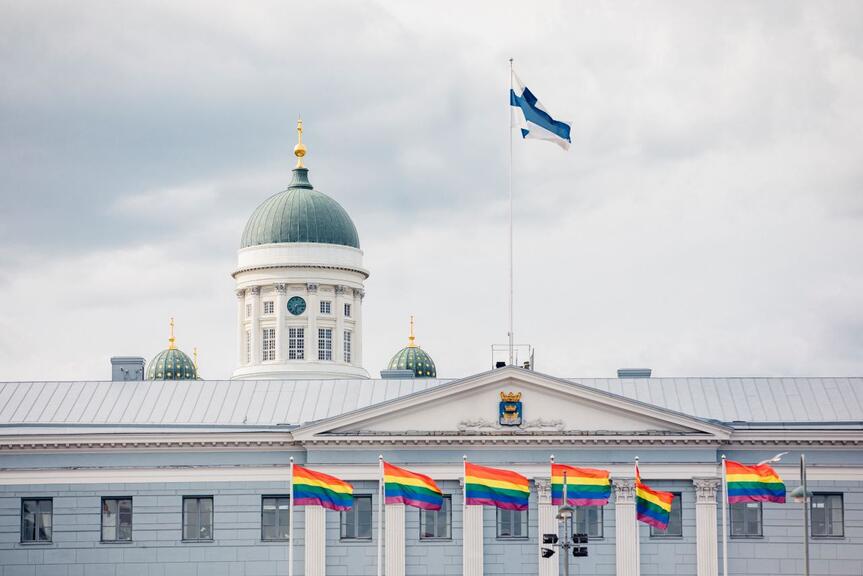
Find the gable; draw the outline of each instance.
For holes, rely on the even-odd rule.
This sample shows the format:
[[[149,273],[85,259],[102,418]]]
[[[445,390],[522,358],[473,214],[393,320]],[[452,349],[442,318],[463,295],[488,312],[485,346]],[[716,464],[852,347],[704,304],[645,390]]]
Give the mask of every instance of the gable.
[[[566,434],[615,435],[704,435],[723,434],[724,427],[661,408],[518,368],[504,368],[440,386],[390,402],[303,427],[294,433],[297,438],[322,435],[412,435],[512,435],[528,433],[550,435]],[[520,393],[522,422],[520,426],[501,426],[499,417],[502,393]]]

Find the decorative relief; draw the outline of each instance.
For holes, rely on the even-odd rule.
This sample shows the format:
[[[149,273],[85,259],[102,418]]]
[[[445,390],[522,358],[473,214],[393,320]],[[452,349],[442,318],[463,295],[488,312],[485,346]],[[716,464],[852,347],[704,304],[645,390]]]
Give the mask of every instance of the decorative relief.
[[[283,283],[277,283],[276,285],[275,283],[275,288],[278,294],[283,295],[287,294],[287,284]]]
[[[720,478],[693,478],[693,483],[695,487],[696,495],[696,502],[699,503],[715,504],[717,501],[717,495],[719,491],[721,483]]]
[[[634,478],[621,478],[619,479],[613,479],[612,483],[615,495],[615,503],[635,503],[635,482]]]
[[[261,286],[254,286],[250,288],[251,293],[256,296],[259,295],[260,295],[261,290]]]
[[[457,427],[459,431],[463,432],[468,431],[505,431],[512,430],[512,426],[504,426],[498,421],[481,418],[475,419],[466,419],[459,422]],[[533,431],[556,431],[560,432],[565,430],[565,423],[561,420],[547,420],[539,418],[532,420],[524,420],[518,430]]]
[[[239,289],[235,291],[235,292],[238,299],[243,299],[245,298],[246,290],[244,289]]]
[[[536,487],[538,498],[540,503],[551,503],[551,483],[550,478],[535,478],[534,481]]]
[[[306,285],[308,293],[317,293],[318,289],[318,284],[316,283],[309,283]]]
[[[336,285],[335,288],[335,294],[339,295],[340,294],[344,294],[346,293],[348,289],[346,286]]]

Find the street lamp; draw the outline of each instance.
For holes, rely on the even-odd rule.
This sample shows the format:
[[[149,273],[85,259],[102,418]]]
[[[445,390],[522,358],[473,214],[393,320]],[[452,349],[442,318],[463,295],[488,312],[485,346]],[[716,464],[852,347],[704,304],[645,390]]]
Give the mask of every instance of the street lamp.
[[[801,481],[800,485],[789,494],[797,502],[802,502],[803,506],[804,531],[803,536],[804,545],[803,549],[804,553],[804,576],[809,576],[809,504],[812,493],[807,490],[805,455],[801,453],[800,460],[800,475]]]

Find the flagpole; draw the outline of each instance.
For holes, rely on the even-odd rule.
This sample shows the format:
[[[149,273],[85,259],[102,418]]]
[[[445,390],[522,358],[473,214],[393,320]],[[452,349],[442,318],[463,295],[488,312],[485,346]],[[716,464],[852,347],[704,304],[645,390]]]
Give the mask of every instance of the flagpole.
[[[637,510],[637,498],[638,482],[640,481],[639,458],[637,455],[635,458],[636,482],[635,488],[636,494],[635,536],[636,544],[636,574],[640,574],[640,529]]]
[[[509,263],[508,319],[509,321],[508,332],[508,365],[514,365],[514,345],[513,322],[513,212],[513,198],[512,175],[513,149],[512,120],[512,108],[510,104],[507,107],[510,118],[508,123],[509,141],[508,174],[509,210],[509,245],[508,255]],[[509,98],[513,91],[513,58],[509,59],[510,68],[509,72],[510,88]]]
[[[728,526],[727,522],[728,514],[728,500],[727,477],[726,457],[723,453],[721,460],[722,470],[723,504],[722,508],[723,512],[722,531],[723,576],[728,576],[728,544],[727,540],[728,536]]]
[[[377,555],[377,576],[383,576],[382,557],[383,543],[382,539],[383,535],[384,508],[383,504],[384,494],[383,485],[384,485],[383,462],[383,456],[379,454],[379,486],[378,509],[378,532]]]
[[[288,575],[293,576],[293,548],[294,540],[293,536],[294,526],[293,512],[294,508],[294,486],[293,482],[294,470],[294,458],[290,456],[290,486],[289,509],[289,533],[288,538],[289,542],[288,559]]]

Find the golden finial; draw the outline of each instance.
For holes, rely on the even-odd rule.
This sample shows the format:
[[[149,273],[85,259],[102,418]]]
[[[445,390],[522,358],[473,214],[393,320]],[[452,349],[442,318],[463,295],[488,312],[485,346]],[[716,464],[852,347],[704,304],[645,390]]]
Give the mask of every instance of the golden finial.
[[[198,365],[198,356],[197,347],[193,347],[193,363],[196,374],[197,373]]]
[[[298,144],[295,146],[294,151],[295,156],[298,158],[296,168],[304,168],[303,162],[303,158],[306,153],[306,148],[302,142],[302,137],[303,127],[301,118],[299,118],[297,124],[298,140]]]
[[[410,320],[410,325],[409,342],[408,347],[412,348],[416,346],[415,342],[414,329],[414,317],[415,316],[411,315]]]
[[[169,349],[175,349],[174,324],[174,319],[172,316],[170,319],[170,328],[169,345]]]

